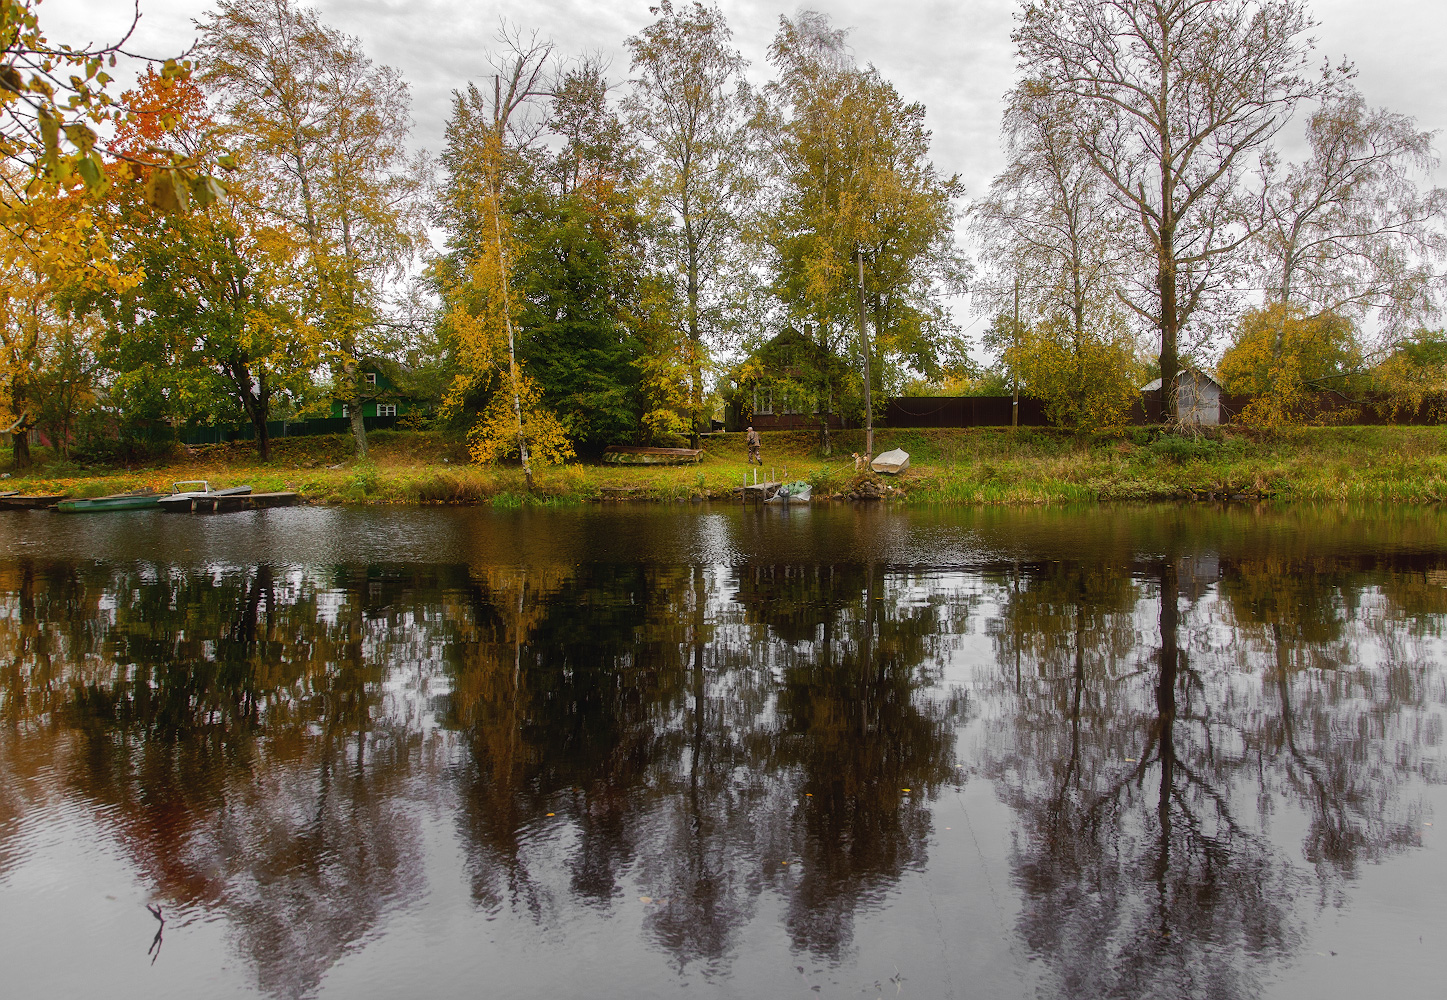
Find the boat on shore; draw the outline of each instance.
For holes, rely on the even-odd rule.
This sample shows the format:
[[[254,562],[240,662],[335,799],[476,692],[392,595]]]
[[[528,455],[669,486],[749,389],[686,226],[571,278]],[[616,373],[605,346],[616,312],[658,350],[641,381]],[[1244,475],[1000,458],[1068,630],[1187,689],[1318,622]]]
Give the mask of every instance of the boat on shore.
[[[910,464],[910,455],[901,449],[896,449],[878,455],[870,464],[870,468],[877,473],[897,475],[908,469]]]
[[[48,508],[67,498],[67,494],[27,495],[23,495],[16,492],[0,496],[0,509],[35,509]]]
[[[773,495],[768,497],[765,502],[782,504],[799,503],[807,503],[811,501],[812,493],[812,485],[804,480],[780,485]]]

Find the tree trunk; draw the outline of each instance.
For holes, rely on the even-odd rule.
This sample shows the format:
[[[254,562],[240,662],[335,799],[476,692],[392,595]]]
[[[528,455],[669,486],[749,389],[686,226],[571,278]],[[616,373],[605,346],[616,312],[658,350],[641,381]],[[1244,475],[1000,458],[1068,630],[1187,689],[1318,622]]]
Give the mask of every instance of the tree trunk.
[[[363,407],[359,399],[350,406],[349,413],[351,430],[354,440],[356,456],[360,459],[366,460],[368,453],[363,411]]]
[[[258,405],[250,414],[256,437],[258,457],[263,464],[271,461],[270,443],[267,416],[264,406]]]
[[[33,462],[29,445],[29,428],[22,425],[21,429],[12,433],[12,442],[14,466],[16,470],[26,470],[32,467]]]
[[[230,381],[237,396],[253,427],[260,461],[270,462],[270,443],[267,425],[269,416],[269,391],[264,368],[256,380],[256,388],[254,389],[249,359],[234,356],[223,368]]]
[[[698,318],[699,287],[697,271],[696,254],[690,246],[687,280],[688,310],[688,332],[690,340],[691,392],[691,421],[690,448],[699,448],[699,434],[702,417],[701,330]]]
[[[1177,394],[1179,367],[1178,346],[1179,318],[1178,314],[1175,273],[1173,261],[1162,260],[1158,277],[1161,307],[1160,318],[1161,348],[1159,356],[1161,371],[1161,417],[1163,423],[1173,424],[1177,422]]]

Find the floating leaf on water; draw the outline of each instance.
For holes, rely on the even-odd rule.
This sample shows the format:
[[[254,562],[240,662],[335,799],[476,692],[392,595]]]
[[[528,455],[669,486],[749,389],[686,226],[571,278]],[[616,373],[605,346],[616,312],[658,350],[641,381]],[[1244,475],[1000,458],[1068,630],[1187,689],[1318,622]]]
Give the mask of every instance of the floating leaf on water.
[[[640,902],[646,904],[650,904],[653,902],[653,898],[645,895],[646,896],[638,896]]]

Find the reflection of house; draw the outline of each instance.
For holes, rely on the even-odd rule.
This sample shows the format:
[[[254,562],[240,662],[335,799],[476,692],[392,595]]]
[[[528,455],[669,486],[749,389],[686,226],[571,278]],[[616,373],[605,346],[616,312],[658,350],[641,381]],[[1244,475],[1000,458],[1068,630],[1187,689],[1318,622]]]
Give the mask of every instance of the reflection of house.
[[[765,343],[732,373],[732,385],[726,390],[725,429],[740,430],[750,424],[759,430],[777,430],[818,427],[822,418],[834,429],[845,426],[839,412],[843,389],[847,385],[849,370],[845,362],[804,334],[789,328]]]
[[[362,408],[364,417],[397,417],[426,412],[429,408],[425,402],[410,394],[397,383],[403,381],[404,369],[398,364],[369,361],[361,363],[362,379],[361,393],[363,398]],[[333,418],[350,417],[350,408],[348,403],[334,399],[331,414]]]
[[[1182,369],[1178,374],[1176,411],[1180,423],[1202,426],[1214,426],[1220,424],[1220,406],[1221,386],[1214,378],[1197,369]],[[1159,393],[1162,388],[1162,380],[1158,379],[1143,387],[1142,391]]]

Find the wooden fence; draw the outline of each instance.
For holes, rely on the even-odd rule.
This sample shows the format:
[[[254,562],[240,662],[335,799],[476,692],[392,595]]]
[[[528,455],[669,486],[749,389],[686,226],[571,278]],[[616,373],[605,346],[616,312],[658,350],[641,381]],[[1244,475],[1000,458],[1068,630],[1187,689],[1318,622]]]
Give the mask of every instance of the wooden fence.
[[[887,400],[882,416],[881,427],[909,428],[1011,426],[1012,397],[1006,396],[978,396],[974,397],[900,397]],[[1385,393],[1372,393],[1352,398],[1333,391],[1313,394],[1306,408],[1305,423],[1372,425],[1437,425],[1447,422],[1447,396],[1431,398],[1423,402],[1415,411],[1404,413],[1394,409]],[[1159,390],[1143,391],[1131,410],[1129,421],[1133,426],[1161,424],[1161,395]],[[1220,398],[1220,424],[1239,424],[1243,411],[1255,396],[1223,393]],[[1019,402],[1019,426],[1050,426],[1042,401],[1022,396]]]

